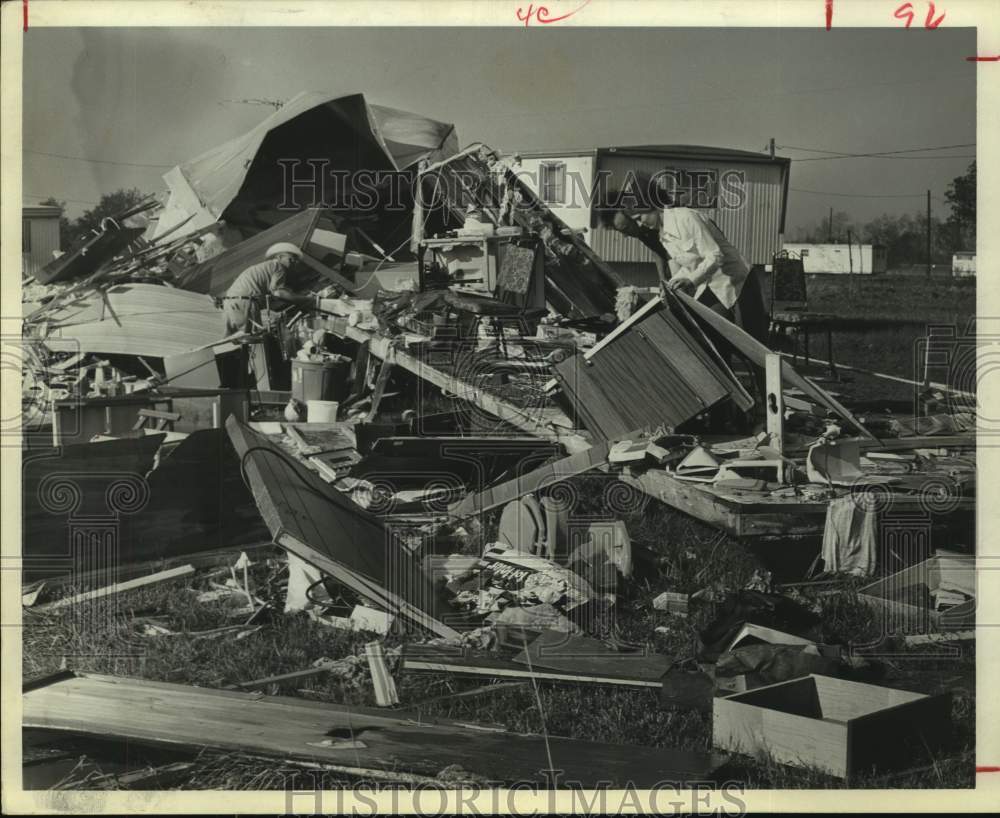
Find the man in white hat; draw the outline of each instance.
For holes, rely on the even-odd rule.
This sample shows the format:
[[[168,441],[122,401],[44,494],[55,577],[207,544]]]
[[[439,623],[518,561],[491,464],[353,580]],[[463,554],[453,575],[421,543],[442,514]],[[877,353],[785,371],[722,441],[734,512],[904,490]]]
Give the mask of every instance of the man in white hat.
[[[313,308],[316,303],[315,296],[295,293],[286,285],[286,275],[303,253],[300,248],[289,242],[280,242],[270,246],[265,255],[265,260],[244,270],[230,287],[223,298],[223,306],[229,335],[252,329],[251,322],[260,322],[260,311],[266,297],[270,296],[303,308]]]

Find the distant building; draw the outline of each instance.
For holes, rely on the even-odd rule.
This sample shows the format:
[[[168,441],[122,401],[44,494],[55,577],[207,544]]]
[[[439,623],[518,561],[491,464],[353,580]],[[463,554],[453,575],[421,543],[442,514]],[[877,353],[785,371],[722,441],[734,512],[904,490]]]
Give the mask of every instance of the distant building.
[[[631,283],[654,284],[657,280],[651,251],[639,242],[601,224],[594,207],[594,192],[599,180],[606,190],[620,190],[630,173],[671,179],[674,188],[686,191],[692,205],[705,209],[750,264],[767,264],[781,248],[785,222],[790,166],[790,159],[733,149],[684,145],[654,145],[629,147],[609,147],[575,151],[520,152],[520,176],[570,228],[587,231],[583,237],[596,252]]]
[[[60,226],[61,208],[53,206],[23,206],[22,211],[22,274],[26,276],[32,275],[54,258],[53,254],[61,250],[60,243]]]
[[[976,276],[976,252],[971,252],[961,251],[953,254],[952,265],[952,273],[954,277],[972,277]]]
[[[790,256],[802,258],[805,273],[834,274],[856,274],[867,275],[887,272],[887,249],[881,245],[850,243],[837,244],[831,243],[784,243],[784,249]]]

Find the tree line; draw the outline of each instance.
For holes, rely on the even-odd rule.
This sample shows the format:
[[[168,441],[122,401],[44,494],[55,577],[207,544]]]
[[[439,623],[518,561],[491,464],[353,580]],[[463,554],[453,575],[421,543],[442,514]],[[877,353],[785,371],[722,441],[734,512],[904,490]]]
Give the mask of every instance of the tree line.
[[[100,229],[101,224],[105,218],[112,218],[127,211],[149,197],[136,188],[118,190],[112,193],[104,195],[94,207],[84,212],[79,218],[72,220],[66,217],[66,202],[50,197],[39,203],[40,205],[59,207],[61,211],[60,222],[60,246],[64,252],[76,244],[82,239],[93,234],[93,231]]]
[[[800,229],[796,241],[813,243],[848,242],[879,244],[886,248],[889,268],[925,263],[927,250],[927,215],[925,209],[897,215],[884,214],[860,225],[846,211],[836,211],[811,227]],[[950,263],[954,252],[976,250],[976,163],[972,162],[966,172],[952,181],[945,193],[945,200],[950,211],[945,219],[931,216],[931,259],[933,263]]]

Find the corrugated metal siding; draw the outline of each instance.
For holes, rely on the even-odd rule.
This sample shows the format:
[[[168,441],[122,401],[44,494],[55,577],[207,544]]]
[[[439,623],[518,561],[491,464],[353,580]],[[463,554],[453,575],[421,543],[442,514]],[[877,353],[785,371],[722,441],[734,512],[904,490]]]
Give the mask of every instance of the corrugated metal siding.
[[[629,170],[653,174],[667,167],[692,170],[714,170],[720,175],[729,169],[744,173],[746,194],[743,206],[737,209],[719,208],[708,212],[750,265],[770,263],[773,255],[781,249],[779,239],[783,193],[782,166],[751,163],[726,163],[685,160],[657,157],[619,156],[604,156],[599,167],[611,172],[611,185],[620,184]],[[639,242],[611,229],[597,224],[592,229],[590,243],[594,250],[609,262],[626,261],[653,262],[653,254]]]
[[[24,220],[30,233],[31,248],[29,252],[22,252],[22,270],[24,275],[32,275],[53,259],[53,252],[60,249],[59,242],[59,218],[29,218]]]

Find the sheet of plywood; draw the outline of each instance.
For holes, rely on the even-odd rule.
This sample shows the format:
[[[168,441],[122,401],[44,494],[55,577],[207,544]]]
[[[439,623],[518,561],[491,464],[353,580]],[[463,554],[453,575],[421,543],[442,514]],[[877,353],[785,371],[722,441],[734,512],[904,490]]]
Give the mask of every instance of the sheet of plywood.
[[[158,745],[196,749],[204,747],[283,758],[309,759],[364,769],[399,771],[433,776],[452,763],[496,783],[545,781],[540,771],[549,767],[545,738],[479,729],[452,722],[408,719],[406,713],[387,713],[369,709],[139,680],[86,674],[67,677],[29,689],[23,696],[23,726]],[[547,741],[553,764],[563,771],[559,786],[574,781],[589,789],[604,781],[613,786],[649,787],[656,782],[708,780],[723,759],[714,754],[627,745],[616,745],[549,737]]]
[[[308,246],[309,240],[322,212],[319,208],[311,208],[292,215],[258,234],[238,243],[221,253],[186,269],[177,276],[176,285],[179,289],[216,296],[223,296],[239,275],[250,266],[264,261],[267,248],[276,242],[289,242],[304,250]]]

